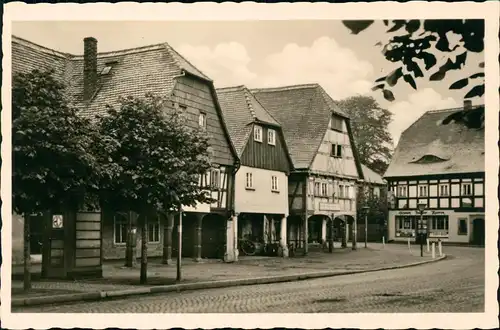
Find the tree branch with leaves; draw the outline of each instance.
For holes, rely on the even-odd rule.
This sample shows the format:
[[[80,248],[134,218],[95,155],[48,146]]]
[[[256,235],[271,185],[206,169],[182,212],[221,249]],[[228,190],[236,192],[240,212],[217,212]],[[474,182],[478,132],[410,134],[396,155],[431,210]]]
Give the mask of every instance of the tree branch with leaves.
[[[481,53],[484,49],[484,35],[485,31],[484,20],[478,19],[454,19],[444,20],[383,20],[389,39],[386,43],[379,42],[375,45],[381,46],[383,54],[387,61],[401,65],[388,74],[375,80],[374,90],[380,90],[386,100],[393,101],[395,97],[391,89],[402,79],[414,89],[417,89],[417,80],[426,77],[431,81],[440,81],[444,79],[448,72],[462,69],[467,63],[468,53]],[[468,86],[468,90],[465,94],[464,99],[484,96],[485,86],[484,62],[480,62],[478,72],[460,79],[449,86],[450,89],[462,89]],[[376,22],[372,20],[351,20],[342,22],[353,34],[358,34],[367,29]],[[456,42],[452,42],[454,37],[458,38]]]
[[[65,86],[54,77],[53,71],[45,71],[34,70],[28,73],[14,74],[12,86],[12,151],[13,167],[12,180],[13,210],[24,217],[24,234],[25,290],[31,287],[30,272],[30,247],[29,243],[30,232],[30,215],[67,210],[75,211],[81,207],[92,209],[98,208],[97,190],[100,179],[100,167],[95,156],[90,151],[97,131],[89,120],[81,117],[78,112],[64,96]]]

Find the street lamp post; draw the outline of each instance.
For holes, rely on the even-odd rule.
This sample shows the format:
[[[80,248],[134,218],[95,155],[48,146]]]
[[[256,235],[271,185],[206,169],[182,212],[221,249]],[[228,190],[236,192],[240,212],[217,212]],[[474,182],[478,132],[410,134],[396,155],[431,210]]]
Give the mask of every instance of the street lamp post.
[[[174,192],[174,199],[179,208],[179,212],[178,233],[178,244],[177,263],[176,261],[177,267],[177,272],[176,281],[180,282],[182,278],[181,268],[182,248],[182,218],[183,214],[182,207],[179,197]]]
[[[423,214],[427,205],[424,203],[418,203],[418,205],[417,205],[420,215],[419,227],[418,231],[418,235],[420,242],[420,252],[422,258],[423,256],[423,251],[424,231],[424,227]]]
[[[365,217],[365,229],[364,227],[365,233],[365,238],[364,236],[365,242],[365,248],[367,248],[367,242],[368,224],[367,218],[369,207],[366,205],[362,207],[363,212]]]

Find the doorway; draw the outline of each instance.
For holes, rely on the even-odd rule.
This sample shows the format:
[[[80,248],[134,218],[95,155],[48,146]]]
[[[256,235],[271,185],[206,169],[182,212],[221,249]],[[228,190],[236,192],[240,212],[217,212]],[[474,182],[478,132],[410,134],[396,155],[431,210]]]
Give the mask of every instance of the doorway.
[[[484,246],[485,244],[485,223],[484,218],[477,218],[472,221],[472,244],[477,245]]]

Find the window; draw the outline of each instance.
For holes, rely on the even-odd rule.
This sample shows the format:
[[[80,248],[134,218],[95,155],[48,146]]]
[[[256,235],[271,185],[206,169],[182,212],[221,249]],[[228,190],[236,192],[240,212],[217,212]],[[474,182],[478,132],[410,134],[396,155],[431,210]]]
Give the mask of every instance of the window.
[[[320,196],[320,184],[319,182],[315,182],[314,185],[314,195],[316,196]]]
[[[272,185],[271,190],[275,192],[279,191],[278,181],[278,177],[273,175],[272,178]]]
[[[341,158],[342,156],[342,145],[332,144],[331,155],[332,157],[336,157]]]
[[[461,218],[459,219],[458,230],[458,235],[467,235],[468,228],[467,227],[467,219],[465,218]]]
[[[407,186],[398,186],[397,189],[397,197],[407,197]]]
[[[112,67],[107,65],[107,66],[104,67],[101,72],[101,75],[105,75],[109,74],[110,71]]]
[[[324,196],[328,196],[328,187],[327,183],[321,183],[321,195]]]
[[[446,216],[432,216],[430,220],[432,230],[448,230],[448,217]],[[427,221],[426,217],[424,217],[424,221]]]
[[[211,187],[214,188],[220,188],[220,170],[218,169],[212,169],[211,174]]]
[[[343,130],[343,120],[339,117],[335,115],[332,115],[331,124],[331,129],[334,130],[342,132]]]
[[[275,145],[276,141],[275,142],[276,137],[275,130],[271,129],[268,129],[267,140],[268,144],[271,145]]]
[[[255,125],[254,128],[254,141],[260,142],[264,141],[262,139],[262,127]]]
[[[150,222],[148,222],[148,230],[147,234],[148,242],[151,243],[156,243],[160,242],[160,233],[159,235],[160,229],[160,222],[159,217],[155,217],[157,218],[152,218]]]
[[[202,112],[199,113],[198,122],[199,126],[203,128],[206,128],[206,114]]]
[[[420,187],[419,185],[419,197],[427,197],[427,191],[428,187],[423,185],[421,185]]]
[[[127,239],[127,235],[128,219],[125,215],[121,214],[115,214],[114,217],[114,243],[117,244],[126,244]]]
[[[246,175],[246,188],[249,189],[253,189],[253,174],[249,172],[247,172]]]
[[[396,216],[396,229],[399,230],[410,230],[415,229],[416,221],[415,217],[405,216]]]
[[[439,187],[439,196],[449,196],[449,188],[448,184],[441,184]]]
[[[344,185],[339,185],[339,198],[345,198],[344,189]]]
[[[462,186],[462,196],[471,196],[472,194],[472,184],[470,183],[463,183]]]

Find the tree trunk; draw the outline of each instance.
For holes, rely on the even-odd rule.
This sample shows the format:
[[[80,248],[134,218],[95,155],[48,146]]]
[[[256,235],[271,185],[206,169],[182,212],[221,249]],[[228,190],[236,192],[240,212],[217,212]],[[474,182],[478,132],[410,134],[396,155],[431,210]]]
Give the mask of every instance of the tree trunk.
[[[133,222],[134,213],[129,211],[128,213],[127,234],[126,244],[125,263],[125,267],[134,267],[135,263],[135,253],[134,249],[136,242],[136,236],[134,233],[134,227]]]
[[[174,219],[174,213],[172,212],[168,212],[166,216],[166,224],[164,228],[163,247],[163,254],[162,263],[167,265],[172,264],[172,250],[173,238],[172,233],[173,235]]]
[[[145,214],[142,219],[141,240],[141,256],[140,277],[140,284],[146,284],[147,282],[147,247],[148,249],[147,242],[147,217]]]
[[[24,220],[24,276],[23,287],[25,291],[30,290],[31,288],[31,269],[30,246],[30,216],[25,213]]]

